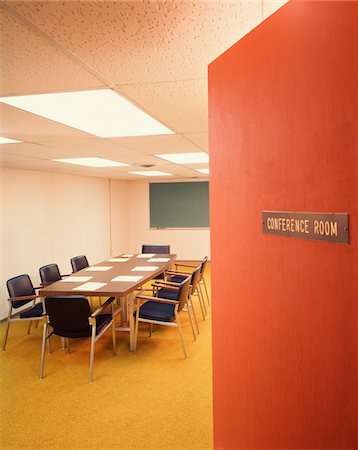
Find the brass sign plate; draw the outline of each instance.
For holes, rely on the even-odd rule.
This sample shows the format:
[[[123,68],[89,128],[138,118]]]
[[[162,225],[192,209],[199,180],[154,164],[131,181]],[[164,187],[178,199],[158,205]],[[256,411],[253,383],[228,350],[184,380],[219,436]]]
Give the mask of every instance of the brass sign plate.
[[[344,213],[289,212],[269,211],[262,211],[262,229],[263,233],[304,239],[309,240],[315,240],[348,244],[349,242],[349,231],[348,214]]]

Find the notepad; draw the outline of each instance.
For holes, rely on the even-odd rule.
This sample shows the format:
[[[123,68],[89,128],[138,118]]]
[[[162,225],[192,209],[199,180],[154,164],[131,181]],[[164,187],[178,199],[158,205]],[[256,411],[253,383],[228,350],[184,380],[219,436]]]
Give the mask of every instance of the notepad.
[[[121,258],[112,258],[106,261],[111,262],[125,262],[129,261],[130,258],[125,258],[119,257]]]
[[[116,277],[111,280],[113,282],[117,281],[120,282],[136,282],[140,281],[143,277],[144,276],[136,276],[126,275],[122,275]]]
[[[124,258],[129,258],[134,256],[134,254],[124,254],[120,256]]]
[[[138,258],[145,258],[143,259],[154,257],[155,255],[156,254],[152,254],[146,253],[148,254],[140,254],[135,257]]]
[[[68,276],[70,277],[61,280],[61,282],[74,282],[76,283],[81,282],[85,282],[93,278],[92,276]]]
[[[167,262],[171,259],[169,258],[152,258],[147,261],[149,262]]]
[[[84,284],[72,289],[72,290],[87,291],[94,291],[99,289],[107,284],[108,283],[94,282],[88,282]]]
[[[113,268],[113,266],[92,266],[94,267],[89,267],[84,270],[88,271],[105,271],[109,270]]]
[[[139,272],[146,271],[154,271],[158,269],[160,267],[156,266],[137,266],[133,268],[132,271],[141,271]]]

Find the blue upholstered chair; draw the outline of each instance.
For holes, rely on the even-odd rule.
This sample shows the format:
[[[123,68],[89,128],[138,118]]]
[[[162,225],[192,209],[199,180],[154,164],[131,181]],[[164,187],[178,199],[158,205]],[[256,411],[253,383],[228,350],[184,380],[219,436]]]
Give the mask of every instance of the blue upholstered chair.
[[[61,275],[57,264],[53,263],[45,266],[42,266],[39,270],[40,277],[42,286],[46,286],[60,280],[64,277],[69,276],[67,275]]]
[[[69,352],[70,350],[69,339],[91,337],[89,380],[91,384],[93,375],[93,366],[95,343],[103,334],[112,325],[113,354],[116,355],[116,339],[114,319],[114,297],[109,298],[105,303],[92,313],[87,298],[79,295],[80,296],[46,297],[45,302],[46,315],[44,317],[45,322],[44,326],[41,353],[40,379],[43,379],[45,351],[45,346],[46,342],[52,335],[56,335],[66,339]],[[112,308],[110,313],[102,313],[108,307]],[[48,326],[53,327],[50,333]]]
[[[204,276],[208,260],[207,256],[202,260],[201,265],[200,272],[200,276],[198,288],[202,296],[203,299],[204,297],[203,291],[205,291],[206,296],[207,300],[208,306],[210,306],[210,299],[207,288]],[[179,267],[192,268],[196,267],[195,266],[188,264],[175,263],[176,270]]]
[[[80,255],[75,257],[74,257],[70,260],[73,272],[74,273],[79,271],[89,266],[86,256],[82,255]]]
[[[40,298],[36,293],[35,289],[28,274],[23,274],[7,280],[7,287],[9,295],[9,310],[3,346],[3,350],[5,352],[10,323],[14,321],[30,321],[28,332],[29,335],[32,320],[38,320],[42,318],[43,310],[42,302],[36,303],[36,300]],[[28,307],[20,310],[19,308],[26,306]]]
[[[184,339],[179,317],[179,313],[187,303],[189,294],[190,282],[191,277],[189,276],[178,285],[167,285],[157,291],[157,296],[153,296],[137,295],[136,310],[134,314],[136,319],[135,334],[135,351],[137,346],[138,332],[139,322],[175,327],[178,329],[185,358],[187,357]],[[146,303],[142,304],[143,300]]]
[[[170,254],[170,245],[148,245],[144,244],[143,246],[142,244],[142,254],[148,253],[151,254]],[[162,273],[158,275],[153,279],[164,279],[166,274]]]

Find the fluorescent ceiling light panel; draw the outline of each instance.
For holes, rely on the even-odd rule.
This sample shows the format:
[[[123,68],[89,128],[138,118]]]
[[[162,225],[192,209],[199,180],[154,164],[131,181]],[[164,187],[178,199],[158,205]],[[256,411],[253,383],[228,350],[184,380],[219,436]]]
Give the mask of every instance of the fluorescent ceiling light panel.
[[[161,154],[153,155],[159,158],[164,159],[173,163],[182,164],[206,163],[210,162],[209,161],[209,156],[207,153],[203,152],[197,152],[193,153],[177,153],[165,154]]]
[[[78,165],[98,168],[99,167],[115,167],[128,166],[128,164],[110,160],[94,157],[89,157],[85,158],[73,158],[57,159],[53,159],[53,161],[73,164]]]
[[[172,176],[172,174],[164,172],[158,171],[132,171],[128,173],[137,175],[146,176]]]
[[[211,173],[208,171],[211,169],[207,168],[203,168],[201,169],[194,169],[197,171],[203,174],[207,174]]]
[[[174,132],[138,108],[127,100],[111,90],[107,89],[97,90],[45,94],[7,97],[0,97],[1,102],[74,128],[99,137],[144,136],[149,135],[174,134]]]
[[[20,143],[23,141],[20,141],[4,137],[0,137],[0,144],[9,144],[16,143]]]

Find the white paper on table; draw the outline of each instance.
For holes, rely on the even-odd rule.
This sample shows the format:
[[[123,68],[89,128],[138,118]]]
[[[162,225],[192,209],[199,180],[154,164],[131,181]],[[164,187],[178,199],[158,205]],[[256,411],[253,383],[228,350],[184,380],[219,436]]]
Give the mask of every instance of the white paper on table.
[[[158,269],[160,267],[156,266],[137,266],[133,268],[132,271],[141,271],[139,272],[146,271],[154,271]]]
[[[142,258],[146,259],[147,258],[151,258],[155,256],[155,254],[152,254],[148,253],[146,254],[140,254],[135,257],[138,258]]]
[[[147,261],[149,262],[167,262],[171,259],[169,258],[152,258]]]
[[[88,271],[105,271],[109,270],[113,268],[113,266],[92,266],[94,267],[89,267],[84,270]]]
[[[120,256],[124,258],[129,258],[134,256],[134,254],[124,254]]]
[[[94,277],[92,276],[68,276],[70,277],[61,280],[61,282],[86,282]]]
[[[129,261],[130,258],[125,258],[119,257],[121,258],[112,258],[106,261],[111,262],[125,262]]]
[[[113,282],[117,281],[120,282],[136,282],[140,281],[143,277],[143,276],[122,275],[116,277],[111,280]]]
[[[89,291],[93,291],[98,289],[106,285],[108,283],[94,282],[88,282],[84,284],[72,289],[72,290]]]

